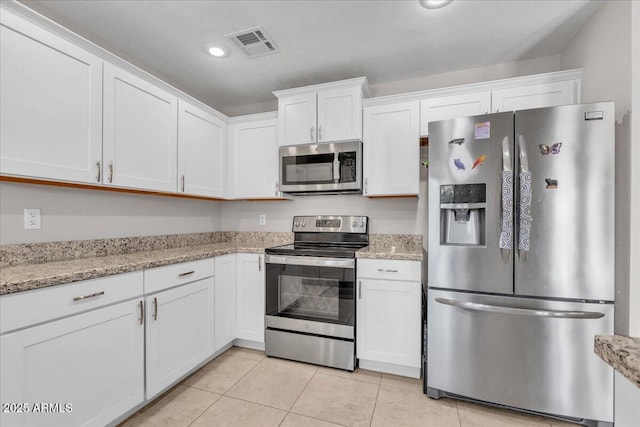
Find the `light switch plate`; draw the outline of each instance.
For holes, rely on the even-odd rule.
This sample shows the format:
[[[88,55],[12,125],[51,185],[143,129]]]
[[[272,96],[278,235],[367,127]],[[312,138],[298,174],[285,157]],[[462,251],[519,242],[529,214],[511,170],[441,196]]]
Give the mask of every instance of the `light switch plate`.
[[[260,214],[259,217],[259,225],[266,225],[266,214]]]
[[[41,209],[37,208],[24,208],[24,229],[41,229]]]

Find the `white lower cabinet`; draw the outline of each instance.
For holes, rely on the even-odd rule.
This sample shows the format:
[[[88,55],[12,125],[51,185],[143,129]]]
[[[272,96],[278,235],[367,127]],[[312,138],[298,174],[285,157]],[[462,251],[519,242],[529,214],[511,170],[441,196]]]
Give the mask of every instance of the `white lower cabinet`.
[[[257,347],[264,346],[265,312],[265,277],[264,254],[256,254],[242,253],[237,255],[236,302],[236,337],[239,339],[253,342]]]
[[[146,349],[146,399],[152,398],[186,374],[200,363],[213,354],[214,338],[214,277],[210,277],[169,289],[145,297]],[[195,269],[200,262],[177,264],[183,265],[185,270]],[[175,266],[167,266],[160,269],[174,270]],[[214,260],[207,260],[212,264]]]
[[[421,316],[422,288],[420,278],[420,261],[372,260],[359,259],[357,276],[358,284],[357,294],[356,345],[359,366],[362,368],[419,378],[421,371]]]
[[[233,342],[236,336],[236,254],[229,254],[215,258],[215,270],[216,274],[215,279],[214,328],[215,332],[214,347],[214,353],[227,345]]]
[[[6,408],[12,412],[22,408],[23,413],[11,413],[2,411],[0,426],[103,426],[144,401],[144,326],[140,320],[140,305],[143,299],[139,298],[6,334],[0,337],[0,362],[2,377],[0,392],[3,404],[17,404],[12,408]]]

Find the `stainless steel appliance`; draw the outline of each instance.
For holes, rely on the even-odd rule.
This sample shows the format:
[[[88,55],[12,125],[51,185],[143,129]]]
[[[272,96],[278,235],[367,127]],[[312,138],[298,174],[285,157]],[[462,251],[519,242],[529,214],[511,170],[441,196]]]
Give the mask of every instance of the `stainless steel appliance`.
[[[295,243],[266,249],[266,283],[265,350],[268,355],[354,371],[355,363],[355,300],[356,266],[355,251],[368,245],[368,218],[361,216],[295,216],[293,227]]]
[[[613,334],[614,294],[614,103],[605,102],[493,114],[430,123],[428,303],[427,394],[436,399],[446,394],[570,419],[588,425],[610,425],[613,421],[613,370],[592,352],[595,334]]]
[[[349,142],[313,144],[279,147],[280,190],[288,193],[307,194],[329,194],[346,192],[351,193],[362,193],[362,144],[359,140]]]

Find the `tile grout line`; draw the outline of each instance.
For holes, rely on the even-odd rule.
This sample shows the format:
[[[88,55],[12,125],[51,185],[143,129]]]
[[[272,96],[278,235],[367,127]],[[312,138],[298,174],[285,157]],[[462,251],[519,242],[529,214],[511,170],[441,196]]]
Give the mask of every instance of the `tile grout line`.
[[[374,418],[376,408],[377,406],[377,402],[379,397],[379,393],[381,388],[381,384],[382,383],[378,384],[378,390],[377,388],[376,398],[374,403],[374,407],[372,412],[371,417],[369,424],[369,426],[371,426],[373,421],[373,416]],[[381,379],[382,381],[382,378]]]

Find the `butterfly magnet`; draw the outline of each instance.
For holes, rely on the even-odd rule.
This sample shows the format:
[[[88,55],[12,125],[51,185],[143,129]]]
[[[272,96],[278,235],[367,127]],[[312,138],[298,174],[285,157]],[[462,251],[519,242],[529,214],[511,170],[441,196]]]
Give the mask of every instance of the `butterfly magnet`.
[[[559,153],[562,145],[562,143],[555,143],[551,145],[552,146],[545,144],[541,144],[539,145],[540,151],[542,155],[548,155],[550,154],[555,155]]]

